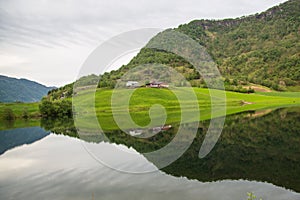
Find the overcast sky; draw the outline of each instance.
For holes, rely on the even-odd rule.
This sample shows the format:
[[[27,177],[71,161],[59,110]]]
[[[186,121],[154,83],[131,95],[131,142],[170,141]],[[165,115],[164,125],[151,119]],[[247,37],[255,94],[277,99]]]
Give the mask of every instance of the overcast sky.
[[[162,0],[158,1],[154,0],[111,0],[107,1],[101,0],[9,0],[0,0],[0,74],[13,77],[24,78],[36,81],[49,86],[61,86],[76,79],[79,70],[84,61],[91,52],[104,41],[114,36],[123,32],[141,28],[164,28],[176,27],[180,24],[187,23],[194,19],[213,19],[232,18],[257,13],[265,10],[286,0],[183,0]],[[123,58],[122,62],[127,62],[128,58]]]

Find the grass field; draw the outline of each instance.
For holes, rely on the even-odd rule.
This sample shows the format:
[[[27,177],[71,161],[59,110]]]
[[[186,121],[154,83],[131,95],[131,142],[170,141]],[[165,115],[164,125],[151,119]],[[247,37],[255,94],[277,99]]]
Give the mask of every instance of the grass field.
[[[86,91],[76,96],[75,101],[78,109],[76,111],[78,115],[77,121],[80,127],[88,130],[95,128],[96,120],[91,113],[95,112],[101,128],[105,130],[119,129],[114,119],[117,117],[124,128],[134,128],[138,126],[132,124],[131,119],[139,126],[144,126],[148,124],[154,125],[149,117],[149,110],[152,105],[160,104],[165,108],[167,115],[166,124],[181,122],[181,114],[184,112],[189,113],[188,118],[186,122],[190,121],[205,120],[225,114],[216,112],[214,116],[211,116],[211,100],[210,91],[213,97],[221,96],[222,91],[215,90],[209,91],[208,89],[198,88],[192,88],[197,97],[197,100],[192,100],[187,88],[177,88],[175,93],[184,97],[179,101],[174,93],[170,90],[166,89],[144,88],[139,88],[134,91],[129,89],[110,90],[106,89],[98,89],[95,95],[95,110],[93,107],[93,99],[91,94]],[[273,92],[249,94],[245,94],[233,92],[225,92],[227,99],[219,99],[215,101],[214,105],[221,110],[224,105],[226,105],[226,113],[227,115],[245,111],[275,108],[291,106],[300,106],[300,92],[291,92],[287,93]],[[156,119],[160,119],[163,112],[157,112],[160,114],[152,115],[152,121]],[[126,97],[133,92],[128,104],[121,103],[126,101]],[[199,117],[196,112],[198,108],[201,112]],[[112,96],[116,98],[112,101],[116,104],[111,104]],[[113,114],[112,110],[116,111]]]
[[[29,115],[30,118],[39,117],[39,103],[37,102],[33,103],[0,103],[0,116],[3,116],[3,113],[6,108],[12,109],[13,112],[16,117],[17,118],[21,118],[24,112],[26,111],[30,114]]]
[[[300,90],[300,86],[288,86],[287,89],[287,91],[292,92],[299,92]]]
[[[259,92],[256,94],[260,94],[265,96],[269,96],[282,97],[287,97],[294,98],[292,97],[298,98],[296,97],[300,98],[300,92],[269,92],[263,93]]]
[[[76,110],[76,125],[82,129],[90,131],[95,130],[98,126],[98,122],[103,130],[112,130],[119,129],[115,119],[118,119],[119,125],[121,124],[123,128],[134,128],[147,125],[151,126],[160,125],[165,108],[166,115],[165,124],[179,123],[183,117],[185,122],[189,122],[201,120],[206,120],[212,118],[251,110],[272,109],[290,106],[300,106],[300,92],[262,92],[251,94],[245,94],[227,91],[224,93],[218,90],[210,90],[202,88],[175,88],[173,91],[168,89],[144,88],[140,88],[135,90],[129,89],[120,89],[116,90],[104,89],[97,89],[95,96],[95,101],[93,101],[93,93],[89,90],[82,91],[73,98]],[[0,116],[3,116],[4,109],[8,108],[12,109],[16,118],[14,127],[21,127],[30,124],[37,125],[40,114],[38,107],[39,103],[0,103]],[[217,110],[212,117],[211,113],[211,96],[214,100],[214,106]],[[21,118],[26,109],[31,119],[27,121]],[[0,130],[10,125],[1,123]],[[152,105],[161,105],[164,109],[157,106],[153,109]],[[154,112],[149,117],[149,110]],[[220,98],[225,93],[226,98]],[[221,111],[226,106],[225,113]],[[112,105],[112,96],[114,102]],[[126,98],[131,95],[129,99]]]

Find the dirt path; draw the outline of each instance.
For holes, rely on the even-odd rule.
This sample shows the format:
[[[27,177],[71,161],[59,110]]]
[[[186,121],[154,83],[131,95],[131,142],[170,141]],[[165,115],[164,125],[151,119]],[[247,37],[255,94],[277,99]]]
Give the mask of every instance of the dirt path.
[[[272,90],[266,87],[258,85],[254,85],[254,83],[252,86],[252,84],[249,86],[244,86],[243,88],[249,89],[250,87],[256,91],[257,92],[272,92]]]

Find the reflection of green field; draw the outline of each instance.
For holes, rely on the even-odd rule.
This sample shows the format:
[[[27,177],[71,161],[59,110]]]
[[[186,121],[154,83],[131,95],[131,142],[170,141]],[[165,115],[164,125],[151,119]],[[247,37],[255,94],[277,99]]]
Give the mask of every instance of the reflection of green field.
[[[24,119],[17,119],[13,121],[0,120],[0,130],[4,130],[17,128],[30,127],[40,126],[40,119],[38,118],[33,118],[31,119],[26,120]]]
[[[133,94],[130,100],[129,109],[130,115],[136,124],[143,126],[146,125],[150,122],[149,113],[149,108],[155,104],[161,104],[165,109],[167,113],[166,124],[179,122],[181,119],[181,112],[183,111],[189,113],[188,121],[197,121],[199,118],[195,118],[195,108],[193,105],[198,105],[200,110],[200,119],[201,120],[211,119],[211,103],[208,89],[198,88],[194,88],[195,93],[197,96],[197,102],[190,100],[186,94],[187,98],[179,103],[173,92],[167,89],[138,88]],[[232,92],[226,92],[226,114],[231,114],[249,110],[256,110],[260,109],[300,105],[300,93],[281,93],[277,92],[253,94],[244,94]],[[109,130],[118,129],[118,127],[114,120],[111,105],[111,98],[113,90],[104,89],[98,89],[95,95],[95,109],[97,117],[102,129]],[[76,111],[78,115],[77,122],[82,129],[93,130],[97,125],[97,121],[92,117],[93,107],[93,102],[92,93],[86,92],[85,92],[76,96],[74,100],[78,106]],[[127,118],[122,119],[122,116],[125,116],[124,111],[127,105],[124,105],[113,109],[116,110],[115,115],[120,116],[123,124],[126,127]],[[115,95],[121,98],[131,91],[128,89],[119,89],[114,91]],[[216,107],[223,106],[224,101],[222,99],[215,101]],[[177,92],[183,94],[187,92],[188,88],[177,88]],[[219,96],[222,91],[212,90],[213,95]],[[221,110],[212,117],[222,116]],[[159,117],[154,115],[154,118]]]

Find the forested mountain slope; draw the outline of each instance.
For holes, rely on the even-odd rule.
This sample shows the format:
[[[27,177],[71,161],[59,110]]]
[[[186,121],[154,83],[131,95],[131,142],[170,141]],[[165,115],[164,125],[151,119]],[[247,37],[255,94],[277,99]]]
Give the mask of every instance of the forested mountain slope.
[[[48,87],[43,85],[36,82],[25,79],[18,79],[0,75],[0,102],[15,102],[19,101],[22,102],[33,102],[40,101],[42,97],[46,95],[47,94],[49,90],[53,89],[55,87]]]
[[[180,27],[173,29],[188,35],[205,47],[216,63],[223,77],[235,82],[244,83],[254,83],[270,87],[276,90],[284,90],[287,86],[300,85],[300,1],[298,0],[290,0],[278,6],[276,6],[262,13],[235,19],[213,20],[195,20],[187,24],[180,25]],[[113,86],[115,81],[129,69],[141,64],[152,63],[159,63],[166,64],[173,67],[178,71],[184,74],[188,80],[195,80],[199,79],[199,75],[190,64],[178,56],[170,53],[144,48],[131,61],[128,65],[124,66],[118,70],[107,73],[102,77],[102,82],[99,86]]]

